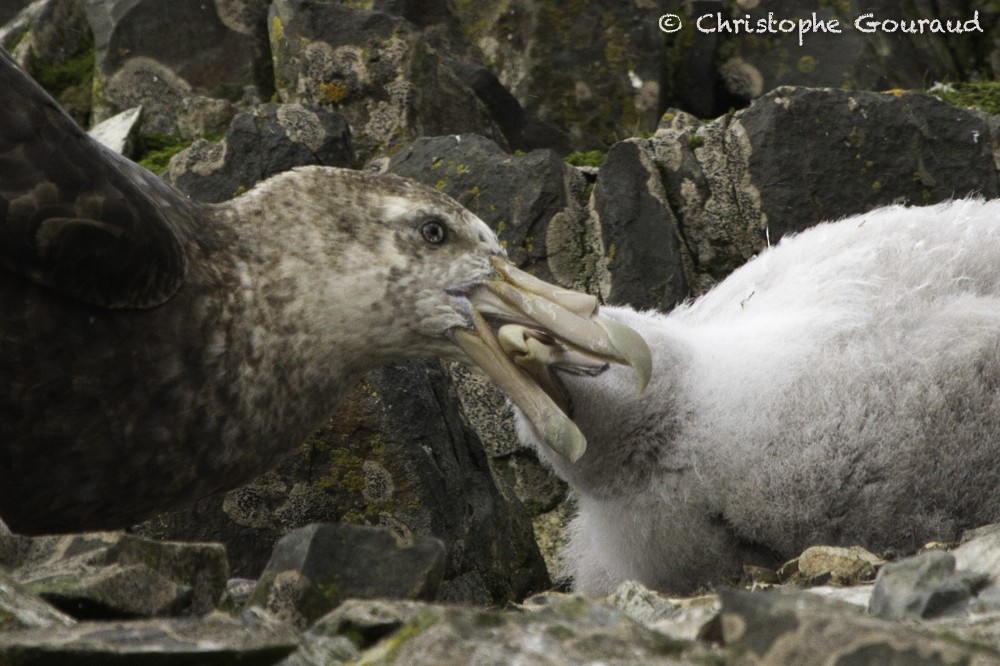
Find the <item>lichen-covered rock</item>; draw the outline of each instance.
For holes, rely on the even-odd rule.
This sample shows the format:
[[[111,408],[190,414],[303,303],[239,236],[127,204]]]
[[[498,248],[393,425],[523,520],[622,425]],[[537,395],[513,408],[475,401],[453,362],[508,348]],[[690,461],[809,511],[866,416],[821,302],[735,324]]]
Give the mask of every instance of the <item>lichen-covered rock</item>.
[[[485,106],[449,65],[441,43],[401,17],[382,12],[357,9],[337,3],[317,3],[304,0],[278,0],[271,5],[269,27],[277,92],[283,101],[330,107],[343,114],[351,125],[359,158],[363,162],[378,154],[389,154],[420,136],[473,131],[504,143],[503,132],[497,127]]]
[[[719,598],[715,595],[707,595],[684,599],[672,599],[648,589],[636,582],[630,581],[623,584],[607,597],[607,603],[621,610],[630,618],[648,628],[676,639],[693,641],[705,635],[707,625],[717,617],[720,609]]]
[[[613,3],[583,2],[567,3],[506,0],[493,3],[457,2],[454,10],[464,32],[479,47],[494,74],[528,111],[567,132],[577,150],[606,149],[618,139],[653,129],[661,112],[659,106],[664,84],[665,38],[657,26],[657,18],[675,3],[661,1]]]
[[[66,627],[71,626],[76,622],[70,616],[61,612],[35,595],[29,592],[12,578],[0,570],[0,634],[17,629]]]
[[[879,568],[886,562],[862,547],[847,548],[826,546],[814,546],[806,549],[794,562],[796,578],[790,577],[787,571],[783,571],[785,582],[804,580],[808,582],[820,580],[836,585],[855,585],[872,581],[875,577]]]
[[[694,663],[709,656],[710,650],[691,642],[676,640],[646,628],[630,619],[622,612],[596,600],[555,596],[526,610],[502,611],[414,604],[388,606],[383,602],[349,602],[321,620],[305,635],[303,648],[283,662],[284,666],[299,666],[340,663],[328,653],[308,647],[322,640],[345,654],[343,643],[333,643],[337,638],[351,637],[360,656],[351,658],[363,663],[422,665],[455,664],[561,664],[598,663],[612,665]]]
[[[96,70],[94,112],[98,121],[127,108],[142,105],[144,109],[143,133],[175,134],[178,130],[175,110],[183,98],[198,94],[233,100],[241,98],[245,86],[254,86],[258,79],[255,69],[261,66],[255,59],[255,43],[251,26],[231,19],[233,5],[252,6],[253,0],[242,2],[185,2],[165,3],[154,0],[89,0],[85,5],[96,48]],[[196,29],[177,29],[177,26],[196,26]]]
[[[290,532],[278,542],[253,594],[253,603],[263,606],[269,613],[303,628],[348,599],[406,599],[435,600],[444,570],[445,549],[443,543],[433,538],[395,535],[387,529],[344,524],[315,524]]]
[[[996,197],[1000,192],[995,156],[1000,142],[1000,119],[980,112],[960,109],[917,93],[880,93],[804,88],[780,88],[757,100],[748,108],[703,124],[683,112],[669,113],[657,133],[646,147],[663,173],[665,191],[691,253],[693,275],[688,275],[693,293],[699,294],[784,234],[800,231],[822,221],[837,219],[893,203],[928,204],[970,195]]]
[[[195,200],[214,203],[229,200],[254,186],[257,182],[297,166],[317,164],[329,166],[350,167],[354,159],[349,128],[342,115],[327,109],[315,109],[291,102],[283,105],[267,104],[239,114],[233,119],[223,140],[217,143],[201,139],[171,159],[168,175],[172,182]]]
[[[187,665],[224,666],[236,663],[252,666],[268,666],[283,658],[297,647],[298,634],[288,625],[271,623],[247,625],[240,621],[219,614],[204,618],[166,619],[123,622],[88,622],[57,629],[35,629],[0,633],[0,663],[18,666],[23,664],[56,665],[60,664],[93,665],[117,663],[139,666]]]
[[[729,658],[725,663],[739,665],[836,663],[841,664],[949,664],[953,663],[990,664],[996,660],[995,640],[967,637],[958,642],[949,628],[937,631],[931,626],[901,624],[867,616],[862,609],[850,604],[822,598],[807,591],[787,590],[754,593],[722,588],[719,593],[722,603],[720,628]]]
[[[976,596],[975,607],[982,611],[1000,611],[1000,525],[994,524],[968,531],[962,535],[962,543],[950,553],[955,557],[956,569],[980,571],[990,575],[989,583]]]
[[[204,614],[213,609],[227,579],[227,563],[224,549],[217,544],[156,542],[131,535],[116,533],[91,533],[58,537],[9,537],[17,542],[16,547],[2,549],[6,559],[1,563],[23,587],[73,616],[83,618],[147,617],[185,613]]]

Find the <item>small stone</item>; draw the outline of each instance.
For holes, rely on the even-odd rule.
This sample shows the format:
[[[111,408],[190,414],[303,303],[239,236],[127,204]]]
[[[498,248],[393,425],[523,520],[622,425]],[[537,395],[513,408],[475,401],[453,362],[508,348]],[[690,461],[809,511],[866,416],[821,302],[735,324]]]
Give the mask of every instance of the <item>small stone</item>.
[[[771,569],[764,567],[752,565],[744,565],[743,569],[744,579],[751,585],[755,586],[780,584],[781,580],[777,572]]]
[[[869,612],[878,617],[897,620],[908,618],[931,618],[963,611],[974,590],[981,588],[989,578],[986,574],[955,572],[955,557],[949,553],[941,551],[927,551],[916,556],[886,565],[879,572],[869,604]]]
[[[794,582],[800,575],[798,558],[794,558],[781,566],[777,571],[778,578],[781,583]]]
[[[807,579],[813,580],[829,574],[829,581],[836,585],[852,585],[870,581],[874,578],[878,569],[884,562],[879,557],[860,547],[847,548],[823,546],[814,546],[805,550],[798,559],[797,567],[800,574]]]
[[[636,582],[632,581],[622,584],[606,599],[607,603],[621,610],[631,619],[647,628],[679,640],[693,641],[706,632],[706,626],[717,618],[720,606],[717,595],[707,595],[693,598],[673,599],[651,590]]]
[[[134,141],[140,126],[142,111],[141,105],[129,109],[113,116],[96,125],[87,132],[90,136],[114,152],[127,157],[133,156]]]

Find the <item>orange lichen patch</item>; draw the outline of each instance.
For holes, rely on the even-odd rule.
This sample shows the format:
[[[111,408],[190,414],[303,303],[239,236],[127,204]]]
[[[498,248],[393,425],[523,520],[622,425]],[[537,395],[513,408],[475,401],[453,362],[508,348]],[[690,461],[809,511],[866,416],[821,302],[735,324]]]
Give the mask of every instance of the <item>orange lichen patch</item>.
[[[350,91],[348,87],[342,84],[334,82],[325,82],[319,84],[319,87],[322,92],[331,102],[338,103],[347,98],[350,93]]]

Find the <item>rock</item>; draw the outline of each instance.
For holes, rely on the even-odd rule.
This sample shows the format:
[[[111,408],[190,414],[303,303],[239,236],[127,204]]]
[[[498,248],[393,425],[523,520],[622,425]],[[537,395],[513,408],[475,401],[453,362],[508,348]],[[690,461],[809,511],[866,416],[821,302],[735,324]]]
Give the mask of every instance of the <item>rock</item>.
[[[452,136],[422,138],[393,155],[387,171],[431,185],[455,198],[494,229],[513,262],[521,268],[543,279],[594,293],[603,293],[601,283],[607,279],[602,271],[603,256],[598,228],[588,218],[586,207],[586,182],[582,176],[553,152],[542,150],[522,155],[509,155],[495,142],[481,136],[463,134]]]
[[[541,120],[525,110],[514,96],[505,88],[491,71],[484,66],[452,58],[447,64],[463,84],[473,91],[485,107],[491,118],[503,134],[511,150],[531,151],[538,149],[551,149],[562,156],[573,152],[573,146],[568,136],[556,126]]]
[[[10,23],[0,30],[0,45],[12,55],[63,107],[81,127],[89,127],[94,54],[93,37],[83,9],[83,3],[76,0],[41,0],[25,7]]]
[[[786,589],[755,593],[722,588],[720,595],[722,605],[720,628],[732,664],[890,664],[925,665],[954,663],[987,664],[995,662],[996,654],[993,641],[985,641],[980,637],[957,641],[948,629],[897,623],[867,616],[862,609],[850,604],[820,597],[810,592]]]
[[[549,579],[522,506],[505,498],[497,487],[478,438],[463,421],[452,386],[437,362],[393,365],[373,372],[337,407],[336,418],[319,431],[274,471],[253,483],[142,525],[141,532],[160,538],[219,539],[226,545],[234,575],[257,578],[267,562],[275,542],[293,529],[316,522],[344,522],[387,527],[405,536],[431,536],[444,542],[448,553],[439,599],[500,606],[547,587]]]
[[[15,538],[20,543],[16,549],[3,549],[6,558],[3,564],[26,590],[38,595],[70,615],[81,619],[147,617],[185,613],[204,614],[212,611],[228,576],[225,550],[217,544],[162,543],[120,533],[92,533],[59,537]]]
[[[0,572],[0,634],[17,629],[68,627],[76,623],[73,618],[59,611],[36,596],[30,593],[4,573]]]
[[[693,274],[687,276],[694,294],[700,294],[766,246],[777,242],[784,234],[802,230],[821,221],[844,217],[893,203],[928,204],[971,194],[993,197],[1000,195],[1000,185],[993,156],[1000,142],[1000,118],[975,111],[957,109],[928,96],[801,88],[779,88],[754,102],[749,108],[704,124],[681,112],[668,113],[654,138],[634,141],[651,154],[663,175],[665,191],[691,254]]]
[[[236,112],[233,104],[227,100],[200,95],[182,98],[177,111],[177,125],[178,135],[183,139],[192,141],[206,137],[221,135],[226,133]]]
[[[0,633],[0,664],[69,664],[90,665],[124,663],[137,666],[171,664],[187,664],[224,665],[233,663],[268,666],[283,658],[296,648],[298,636],[289,626],[280,624],[260,624],[250,627],[235,619],[218,614],[200,619],[149,620],[126,622],[88,622],[57,629],[35,629]]]
[[[487,108],[447,63],[450,55],[442,50],[442,45],[405,19],[382,12],[356,9],[336,3],[317,3],[304,0],[278,0],[271,5],[269,25],[277,91],[282,101],[335,108],[349,120],[359,158],[363,163],[380,154],[390,154],[422,135],[474,132],[504,143],[503,132],[495,125]]]
[[[963,611],[973,594],[985,585],[988,579],[986,574],[955,571],[955,556],[942,551],[927,551],[913,557],[885,565],[878,574],[869,605],[869,612],[875,616],[888,619],[929,618]]]
[[[989,575],[990,581],[977,595],[974,605],[981,612],[989,610],[1000,610],[1000,525],[995,524],[968,531],[962,535],[962,543],[950,553],[955,557],[956,569],[961,570],[980,571]]]
[[[694,641],[706,631],[706,626],[718,616],[720,608],[719,598],[715,595],[711,595],[682,599],[670,599],[633,581],[624,583],[606,598],[608,604],[623,611],[628,617],[649,629],[679,640]]]
[[[746,100],[727,91],[722,81],[718,66],[718,49],[723,36],[716,32],[711,33],[688,29],[674,34],[666,42],[665,80],[669,82],[662,91],[663,107],[683,109],[699,118],[713,118],[724,114],[730,109],[746,106]],[[721,8],[716,0],[692,0],[688,3],[673,3],[665,10],[680,16],[684,25],[692,26],[699,16],[717,11]]]
[[[257,586],[258,581],[244,578],[234,578],[227,581],[223,594],[218,603],[218,609],[233,615],[237,615],[243,612],[249,605]]]
[[[587,212],[587,183],[580,173],[551,151],[541,150],[521,155],[510,155],[492,141],[474,134],[422,139],[394,154],[387,168],[389,172],[426,183],[458,199],[496,231],[512,260],[524,269],[544,279],[598,294],[606,294],[609,288],[600,229]],[[449,371],[465,415],[488,451],[494,471],[523,503],[530,505],[532,515],[552,510],[566,495],[565,485],[539,464],[534,452],[521,446],[514,429],[513,414],[506,397],[481,376],[452,365]]]
[[[885,564],[883,560],[861,547],[846,548],[823,546],[814,546],[805,550],[798,558],[798,573],[807,580],[829,575],[831,583],[835,585],[855,585],[873,580],[879,567]]]
[[[766,4],[743,2],[728,18],[749,18],[752,24],[769,17],[794,21],[797,28],[791,32],[782,32],[776,28],[766,35],[718,30],[718,5],[712,13],[714,19],[703,24],[719,36],[718,54],[727,54],[718,67],[724,87],[731,94],[749,101],[781,86],[807,86],[819,88],[849,88],[857,90],[917,89],[926,87],[928,82],[957,79],[966,62],[958,62],[950,51],[950,42],[969,41],[968,35],[947,35],[926,30],[907,34],[899,32],[892,34],[876,30],[867,33],[856,28],[855,21],[861,19],[865,29],[869,20],[900,20],[941,17],[947,11],[922,5],[903,5],[892,0],[871,1],[863,6],[833,3],[806,5],[789,0],[776,0]],[[814,21],[815,27],[799,37],[798,20]],[[839,22],[839,34],[824,27],[834,20]],[[970,10],[963,19],[973,18]]]
[[[429,608],[426,604],[406,601],[364,600],[349,599],[333,611],[323,616],[304,634],[300,648],[283,662],[281,666],[326,666],[332,663],[356,663],[360,658],[362,649],[370,647],[398,631],[417,614]]]
[[[610,303],[630,305],[638,309],[656,308],[667,312],[689,296],[689,289],[683,264],[691,260],[682,254],[680,229],[669,203],[647,142],[625,141],[613,145],[599,171],[593,193],[592,212],[601,229],[610,277],[610,289],[606,296]]]
[[[512,2],[508,0],[487,5],[455,3],[454,10],[464,32],[483,53],[494,74],[527,111],[567,132],[576,150],[606,149],[620,138],[653,129],[659,117],[661,95],[666,94],[663,70],[666,43],[655,19],[675,3],[608,3],[586,2],[572,4]]]
[[[866,584],[847,587],[840,586],[822,585],[805,588],[807,592],[818,595],[822,597],[836,600],[854,605],[864,609],[868,608],[874,586],[874,584]]]
[[[0,25],[6,24],[13,19],[28,6],[33,4],[37,4],[40,0],[10,0],[2,0],[0,3]]]
[[[141,117],[142,107],[138,106],[116,115],[96,125],[88,131],[89,135],[111,150],[127,157],[132,157],[135,140]]]
[[[245,86],[253,86],[257,78],[254,68],[262,66],[255,59],[254,40],[247,27],[230,19],[229,12],[219,10],[234,6],[252,6],[254,2],[194,2],[164,3],[153,0],[90,0],[85,5],[96,48],[96,71],[94,111],[98,121],[125,109],[142,104],[144,110],[143,133],[177,134],[178,130],[176,110],[183,98],[198,94],[232,100],[239,99]],[[175,26],[197,26],[197,30],[178,30]]]
[[[284,662],[285,666],[332,663],[325,657],[317,658],[319,650],[307,651],[322,636],[328,645],[338,638],[351,636],[361,657],[351,657],[358,663],[440,664],[578,663],[631,664],[676,664],[681,656],[705,658],[709,650],[689,642],[674,640],[638,625],[619,611],[599,602],[579,598],[553,595],[530,610],[490,611],[475,608],[422,605],[390,606],[381,601],[349,602],[316,624],[304,638],[304,647]]]
[[[434,600],[439,588],[444,568],[445,547],[440,541],[427,537],[400,538],[386,529],[341,524],[315,524],[290,532],[278,542],[253,595],[253,602],[264,607],[275,616],[304,628],[348,598],[370,599],[375,598]]]
[[[316,164],[345,167],[351,166],[353,155],[349,128],[343,116],[333,111],[307,108],[298,104],[265,104],[253,110],[240,113],[233,119],[223,141],[215,143],[202,139],[172,158],[169,169],[169,180],[195,200],[214,203],[228,200],[249,189],[258,182],[293,167]]]

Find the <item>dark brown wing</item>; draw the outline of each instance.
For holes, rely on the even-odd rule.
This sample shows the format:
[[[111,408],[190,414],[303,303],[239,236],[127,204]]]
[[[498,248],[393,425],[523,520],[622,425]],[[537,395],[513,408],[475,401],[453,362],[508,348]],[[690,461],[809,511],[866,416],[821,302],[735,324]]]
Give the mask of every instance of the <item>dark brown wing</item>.
[[[104,148],[80,129],[52,98],[0,50],[0,266],[31,280],[88,303],[113,308],[148,308],[168,300],[183,283],[187,265],[181,235],[195,209],[185,197],[140,167]]]

